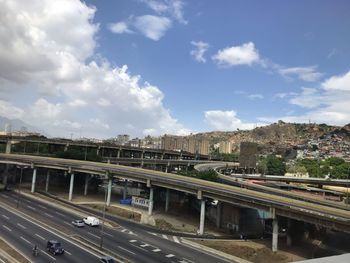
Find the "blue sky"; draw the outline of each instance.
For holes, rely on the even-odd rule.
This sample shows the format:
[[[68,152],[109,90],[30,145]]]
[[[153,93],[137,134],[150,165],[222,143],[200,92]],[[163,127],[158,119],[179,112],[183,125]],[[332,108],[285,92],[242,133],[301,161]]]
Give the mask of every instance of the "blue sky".
[[[8,49],[19,57],[14,61],[7,57],[2,59],[24,75],[21,79],[12,76],[4,67],[0,67],[0,80],[3,84],[0,100],[0,115],[46,126],[49,133],[64,136],[69,133],[83,132],[85,136],[108,137],[121,133],[129,133],[134,136],[153,135],[168,133],[183,134],[202,131],[248,129],[273,122],[280,119],[292,122],[312,122],[342,125],[350,122],[350,114],[347,108],[350,98],[350,5],[349,1],[236,1],[126,0],[109,1],[105,0],[65,1],[54,5],[47,0],[36,0],[37,5],[6,5],[7,13],[26,13],[30,18],[25,26],[20,19],[1,26],[7,29],[25,27],[30,34],[30,42],[25,50],[34,50],[37,68],[30,64],[29,69],[18,65],[18,61],[27,57],[20,51]],[[40,3],[53,13],[46,17],[39,9]],[[17,34],[15,40],[24,43],[28,36]],[[43,21],[29,20],[33,14],[41,14]],[[37,121],[33,116],[39,112],[45,112],[41,121]],[[40,69],[41,65],[48,68],[53,67],[53,71]],[[13,96],[3,91],[13,89]]]

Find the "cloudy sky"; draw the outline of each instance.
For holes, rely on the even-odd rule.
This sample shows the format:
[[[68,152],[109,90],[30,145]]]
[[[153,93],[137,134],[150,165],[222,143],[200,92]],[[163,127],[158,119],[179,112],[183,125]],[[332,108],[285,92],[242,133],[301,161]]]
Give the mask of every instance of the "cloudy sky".
[[[185,134],[202,131],[247,129],[273,122],[280,119],[291,122],[312,122],[342,125],[350,123],[350,2],[346,0],[312,1],[234,1],[228,0],[206,1],[158,0],[59,0],[0,0],[0,116],[21,120],[44,131],[52,136],[75,137],[80,136],[106,138],[126,133],[135,136],[170,134]]]

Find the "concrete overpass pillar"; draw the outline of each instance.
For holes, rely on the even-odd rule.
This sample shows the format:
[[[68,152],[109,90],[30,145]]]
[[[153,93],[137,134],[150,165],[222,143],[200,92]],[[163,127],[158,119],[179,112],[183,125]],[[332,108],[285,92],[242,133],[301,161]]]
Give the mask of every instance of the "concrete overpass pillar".
[[[11,141],[7,141],[6,143],[6,147],[5,152],[6,154],[10,154],[11,153],[11,149],[12,145]]]
[[[117,158],[120,158],[121,153],[121,149],[120,147],[117,153]]]
[[[69,201],[72,201],[73,190],[74,184],[74,173],[71,173],[70,180],[69,196]]]
[[[221,220],[222,208],[222,202],[220,201],[219,200],[217,204],[216,223],[216,227],[219,228],[220,228],[221,224]]]
[[[272,219],[272,250],[273,252],[277,252],[278,250],[278,220],[275,213],[275,208],[273,208],[271,209]]]
[[[291,247],[292,246],[292,242],[291,229],[292,222],[290,218],[287,218],[287,229],[286,242],[288,247]]]
[[[84,196],[86,196],[88,191],[88,184],[90,179],[90,175],[88,173],[85,178],[84,192]]]
[[[48,169],[46,179],[45,192],[48,192],[49,188],[50,173],[50,172]]]
[[[32,182],[31,189],[31,193],[34,193],[35,191],[36,176],[37,174],[37,168],[35,168],[33,169]]]
[[[168,212],[169,206],[170,193],[170,189],[168,188],[166,189],[166,193],[165,208],[165,212]]]
[[[112,182],[112,178],[109,178],[108,181],[107,196],[106,205],[109,206],[110,206],[111,198]]]
[[[153,197],[154,199],[154,191],[153,187],[150,187],[150,190],[149,203],[148,215],[152,215],[153,211],[153,206],[154,202]]]
[[[203,235],[204,233],[205,216],[205,201],[203,198],[201,201],[200,221],[199,230],[199,235]]]
[[[126,199],[127,197],[128,183],[128,182],[125,178],[123,193],[123,199]]]

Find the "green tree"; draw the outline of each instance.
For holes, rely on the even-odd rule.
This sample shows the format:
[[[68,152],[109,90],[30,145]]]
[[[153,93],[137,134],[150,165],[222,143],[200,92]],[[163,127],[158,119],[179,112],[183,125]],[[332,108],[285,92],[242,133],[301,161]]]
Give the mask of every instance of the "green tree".
[[[272,175],[284,175],[286,171],[286,167],[285,163],[282,158],[279,158],[274,155],[268,155],[267,157],[263,158],[260,159],[258,163],[258,169],[260,173]]]

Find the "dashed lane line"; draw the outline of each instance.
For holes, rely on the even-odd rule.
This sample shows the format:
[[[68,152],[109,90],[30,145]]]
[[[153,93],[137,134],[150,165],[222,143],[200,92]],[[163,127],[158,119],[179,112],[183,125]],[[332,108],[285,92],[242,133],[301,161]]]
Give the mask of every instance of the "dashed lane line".
[[[27,205],[28,208],[34,210],[36,210],[36,208],[31,206]]]
[[[67,216],[61,213],[56,211],[55,213],[61,216],[65,217]]]
[[[3,214],[2,217],[3,217],[8,220],[9,218],[9,217]]]
[[[163,234],[162,236],[164,239],[168,239],[168,237],[167,236]]]
[[[12,232],[12,229],[11,229],[5,225],[2,225],[4,228],[11,232]]]
[[[71,226],[72,226],[72,224],[66,221],[63,222],[63,223],[68,225]]]
[[[109,236],[113,238],[114,236],[111,234],[105,232],[102,232],[104,236],[105,235]]]
[[[66,250],[64,252],[68,254],[68,255],[72,255],[72,253]]]
[[[162,250],[158,248],[151,250],[154,252],[160,252]]]
[[[88,232],[86,233],[96,238],[100,239],[101,237],[94,234],[90,232]]]
[[[45,254],[46,255],[50,258],[55,261],[56,259],[56,258],[50,255],[46,252],[45,251],[40,249],[41,253]]]
[[[127,249],[120,246],[117,247],[125,251],[134,255],[137,254]]]
[[[26,229],[26,227],[19,223],[16,224],[23,229]]]
[[[125,229],[121,230],[121,232],[126,232],[127,230],[128,229]]]
[[[37,205],[43,209],[47,210],[47,207],[46,207],[42,205]]]
[[[151,246],[150,245],[146,243],[139,246],[142,247],[144,248],[145,247]]]
[[[52,218],[54,217],[50,214],[46,213],[44,213],[45,215],[51,218]]]
[[[165,256],[165,257],[170,258],[174,257],[176,255],[170,254],[166,255]]]
[[[45,238],[36,233],[35,236],[36,236],[43,240],[47,240]]]
[[[129,240],[130,244],[131,243],[137,242],[137,240]]]
[[[31,244],[31,242],[24,238],[25,237],[20,236],[20,239],[24,240],[26,243]]]

